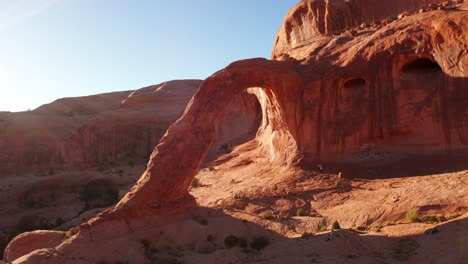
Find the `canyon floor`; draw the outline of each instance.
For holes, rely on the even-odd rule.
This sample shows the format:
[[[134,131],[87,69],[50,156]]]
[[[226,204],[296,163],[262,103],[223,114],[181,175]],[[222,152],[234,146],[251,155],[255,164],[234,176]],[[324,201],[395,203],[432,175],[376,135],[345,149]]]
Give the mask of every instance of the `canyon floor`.
[[[174,208],[174,211],[157,216],[150,226],[132,229],[132,236],[119,236],[120,242],[109,241],[109,246],[119,242],[127,247],[122,249],[121,263],[356,263],[466,263],[468,259],[468,170],[414,176],[406,175],[368,179],[368,171],[363,170],[362,177],[351,177],[327,165],[321,165],[322,169],[304,169],[296,167],[268,167],[249,149],[254,149],[257,141],[253,140],[235,148],[232,152],[221,156],[201,169],[192,184],[190,192],[196,199],[199,207]],[[70,219],[57,228],[65,231],[86,221],[105,208],[99,208],[84,212],[82,201],[76,196],[56,193],[56,199],[65,203],[42,205],[43,208],[31,209],[26,214],[37,212],[40,218],[54,219],[59,218]],[[77,181],[104,174],[106,178],[118,183],[121,195],[127,192],[142,170],[142,166],[112,168],[103,172],[75,172]],[[49,176],[14,177],[2,182],[0,187],[4,194],[27,182],[40,186],[64,176],[59,172]],[[15,208],[2,207],[3,221],[8,213],[15,219]],[[87,260],[72,257],[67,259],[66,263],[91,263]],[[334,221],[339,222],[340,230],[331,231]],[[97,263],[115,263],[111,260],[97,258]],[[68,216],[66,212],[83,212],[77,216]],[[63,240],[69,239],[64,233]]]

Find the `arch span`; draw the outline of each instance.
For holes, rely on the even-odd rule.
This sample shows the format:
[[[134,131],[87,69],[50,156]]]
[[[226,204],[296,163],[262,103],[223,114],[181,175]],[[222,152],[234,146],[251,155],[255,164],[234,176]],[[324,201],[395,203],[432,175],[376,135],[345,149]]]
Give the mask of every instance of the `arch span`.
[[[297,125],[292,123],[293,119],[286,116],[296,114],[296,103],[287,101],[301,100],[299,94],[303,86],[303,80],[296,70],[296,64],[289,62],[270,61],[265,59],[251,59],[234,63],[205,80],[189,103],[181,118],[170,127],[152,154],[146,170],[133,188],[119,203],[113,210],[116,212],[125,208],[132,209],[145,207],[158,208],[174,201],[178,201],[189,198],[188,188],[193,178],[199,170],[200,165],[213,142],[215,126],[220,119],[224,109],[233,97],[242,91],[251,88],[261,104],[263,113],[263,119],[257,137],[263,150],[270,158],[271,162],[283,164],[294,164],[299,157],[297,149],[296,134]]]

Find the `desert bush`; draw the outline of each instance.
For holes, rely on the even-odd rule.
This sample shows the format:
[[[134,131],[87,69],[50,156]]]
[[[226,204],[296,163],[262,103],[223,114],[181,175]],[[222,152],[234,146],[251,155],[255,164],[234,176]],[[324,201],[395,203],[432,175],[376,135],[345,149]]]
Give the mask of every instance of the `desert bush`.
[[[77,234],[78,234],[79,230],[79,227],[77,226],[70,228],[65,234],[66,237],[69,238]]]
[[[341,228],[339,223],[336,219],[332,225],[332,229],[334,230],[341,229]]]
[[[456,218],[457,218],[463,214],[460,212],[453,212],[455,213],[450,213],[445,215],[446,220],[450,220]]]
[[[193,217],[192,215],[192,220],[201,225],[208,225],[208,221],[207,219],[203,217],[198,215],[194,215]]]
[[[345,184],[344,183],[343,179],[338,179],[335,184],[336,184],[336,187],[341,187]]]
[[[380,232],[382,228],[383,227],[379,224],[378,224],[374,226],[373,225],[372,230],[373,230],[377,232]]]
[[[227,236],[224,240],[224,244],[226,248],[231,248],[237,246],[239,242],[239,238],[233,235],[231,235]]]
[[[117,185],[111,181],[106,179],[95,180],[90,182],[84,186],[80,193],[80,198],[85,205],[85,210],[110,206],[116,203],[118,200],[119,189]]]
[[[196,188],[200,186],[200,180],[198,178],[194,178],[191,183],[191,186],[192,188]]]
[[[307,238],[308,237],[313,236],[313,233],[308,232],[304,232],[301,237],[303,238]]]
[[[359,231],[364,231],[368,229],[364,226],[359,225],[354,228]]]
[[[269,220],[273,219],[274,218],[273,213],[270,209],[269,211],[264,212],[263,214],[263,218]]]
[[[233,148],[232,144],[227,143],[222,145],[221,144],[220,151],[222,153],[231,153],[233,149]]]
[[[260,236],[259,237],[255,237],[250,243],[250,247],[256,250],[261,250],[267,246],[269,245],[269,241],[266,237]]]
[[[434,215],[429,215],[422,217],[421,221],[427,223],[436,223],[445,221],[445,217],[441,214],[432,214]]]
[[[326,225],[324,225],[320,227],[320,232],[323,232],[328,230],[328,229]]]
[[[248,247],[248,244],[246,239],[241,237],[240,236],[239,241],[238,243],[239,247],[244,249]]]
[[[419,214],[418,209],[413,209],[409,210],[406,214],[405,219],[407,222],[414,222],[418,220],[418,218]]]
[[[296,215],[301,217],[303,216],[306,216],[306,213],[304,209],[303,208],[299,208],[298,210],[297,208]]]

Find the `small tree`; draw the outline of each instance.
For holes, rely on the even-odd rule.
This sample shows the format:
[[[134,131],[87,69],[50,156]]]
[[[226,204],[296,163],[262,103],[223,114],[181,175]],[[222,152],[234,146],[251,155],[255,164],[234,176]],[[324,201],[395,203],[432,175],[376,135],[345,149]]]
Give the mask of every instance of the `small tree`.
[[[302,217],[300,216],[305,216],[306,214],[305,210],[303,208],[299,208],[298,210],[297,208],[296,215]]]
[[[332,225],[332,229],[335,230],[341,229],[339,222],[336,220],[335,221]]]

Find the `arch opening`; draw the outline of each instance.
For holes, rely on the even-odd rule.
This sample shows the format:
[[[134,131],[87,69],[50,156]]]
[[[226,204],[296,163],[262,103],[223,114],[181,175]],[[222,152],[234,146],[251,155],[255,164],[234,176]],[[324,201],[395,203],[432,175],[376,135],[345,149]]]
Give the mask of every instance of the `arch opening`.
[[[215,126],[215,136],[213,143],[204,160],[202,166],[206,166],[220,156],[231,153],[235,147],[254,139],[261,124],[262,118],[262,112],[260,103],[255,95],[244,91],[237,95],[228,103],[223,111],[222,116]]]

